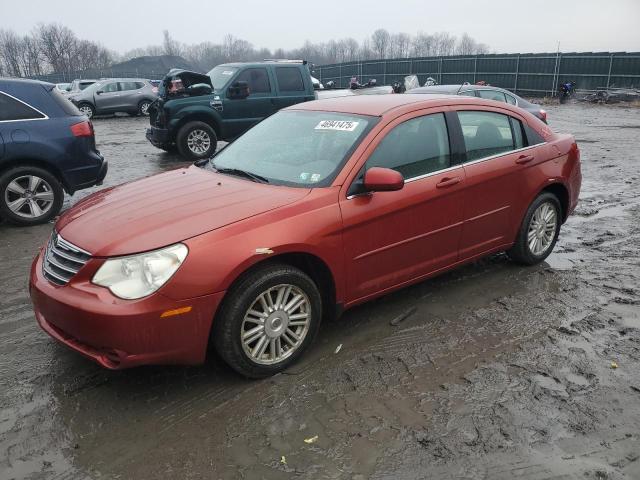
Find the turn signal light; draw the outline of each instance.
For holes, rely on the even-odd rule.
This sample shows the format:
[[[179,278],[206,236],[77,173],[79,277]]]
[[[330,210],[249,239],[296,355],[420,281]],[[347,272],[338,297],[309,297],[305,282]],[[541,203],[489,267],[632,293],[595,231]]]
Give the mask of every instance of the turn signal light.
[[[94,136],[94,132],[93,127],[90,121],[85,121],[75,124],[70,127],[72,134],[76,137],[90,137]]]

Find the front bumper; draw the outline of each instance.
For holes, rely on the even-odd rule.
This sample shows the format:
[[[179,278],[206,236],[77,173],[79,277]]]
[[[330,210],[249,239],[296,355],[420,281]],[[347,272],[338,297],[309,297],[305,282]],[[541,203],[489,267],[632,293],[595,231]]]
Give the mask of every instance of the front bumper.
[[[157,292],[143,299],[132,301],[121,300],[114,296],[105,288],[93,285],[90,280],[99,265],[90,261],[67,285],[57,286],[48,281],[42,273],[42,251],[33,262],[30,278],[29,288],[37,321],[44,331],[61,343],[109,369],[122,369],[140,365],[157,364],[199,364],[205,361],[211,324],[216,310],[225,292],[185,300],[175,301]],[[192,306],[190,312],[162,318],[162,312]]]
[[[170,138],[168,129],[166,129],[155,127],[151,127],[146,129],[145,135],[148,141],[158,148],[162,148],[167,146],[171,144],[172,142]]]

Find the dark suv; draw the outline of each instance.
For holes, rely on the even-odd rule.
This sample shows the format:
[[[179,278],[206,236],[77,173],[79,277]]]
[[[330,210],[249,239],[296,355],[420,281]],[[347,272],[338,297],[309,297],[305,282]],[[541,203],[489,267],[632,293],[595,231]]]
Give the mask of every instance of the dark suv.
[[[51,84],[32,80],[12,79],[0,79],[0,217],[17,224],[30,225],[46,222],[58,214],[62,206],[65,190],[69,195],[80,189],[101,184],[107,172],[107,163],[96,148],[93,124]]]

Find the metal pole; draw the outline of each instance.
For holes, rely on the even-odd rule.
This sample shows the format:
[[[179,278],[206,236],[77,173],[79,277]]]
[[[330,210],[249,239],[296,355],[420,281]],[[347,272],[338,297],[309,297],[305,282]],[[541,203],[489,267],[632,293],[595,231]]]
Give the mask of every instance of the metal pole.
[[[518,94],[517,93],[517,88],[518,82],[519,70],[520,54],[518,54],[517,58],[516,71],[515,76],[514,93]]]
[[[477,81],[476,76],[477,78],[477,61],[478,59],[477,54],[474,59],[474,68],[473,83],[476,83]]]
[[[615,55],[611,54],[610,56],[610,60],[609,69],[608,71],[606,89],[608,90],[610,86],[610,80],[612,68],[613,56]]]
[[[439,64],[438,77],[439,77],[438,81],[441,85],[442,83],[442,72],[443,58],[441,55],[439,58]]]

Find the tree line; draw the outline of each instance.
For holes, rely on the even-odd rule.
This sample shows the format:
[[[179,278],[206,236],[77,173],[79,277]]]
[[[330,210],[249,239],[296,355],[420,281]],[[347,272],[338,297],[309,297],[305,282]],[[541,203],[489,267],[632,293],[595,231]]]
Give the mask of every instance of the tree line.
[[[465,33],[459,38],[446,32],[428,33],[421,32],[415,35],[404,33],[391,33],[385,29],[378,29],[360,43],[354,38],[333,39],[326,42],[313,43],[307,40],[302,47],[291,49],[279,48],[273,51],[266,48],[257,49],[249,42],[229,34],[225,36],[222,43],[205,42],[189,45],[181,43],[172,37],[168,31],[163,31],[163,44],[134,49],[123,54],[124,60],[146,55],[178,55],[183,57],[195,66],[205,71],[219,64],[232,61],[253,61],[268,58],[282,58],[305,59],[317,65],[386,58],[403,58],[456,55],[476,55],[489,53],[491,49],[485,44],[477,41]]]
[[[31,33],[21,36],[10,30],[0,29],[0,76],[30,77],[50,73],[69,73],[94,68],[105,68],[111,65],[118,56],[96,42],[79,39],[71,29],[58,24],[39,24]]]
[[[0,29],[0,76],[29,77],[52,73],[67,74],[92,69],[107,69],[115,63],[146,55],[174,55],[183,57],[196,68],[206,71],[219,64],[231,61],[251,61],[269,58],[288,58],[305,59],[317,65],[373,59],[458,55],[471,55],[489,53],[489,47],[466,34],[458,38],[446,32],[409,34],[403,33],[391,33],[384,29],[379,29],[359,43],[355,38],[332,39],[326,42],[313,43],[307,40],[300,48],[288,49],[279,48],[273,51],[266,48],[256,48],[250,42],[227,34],[221,43],[205,42],[188,45],[178,41],[165,30],[162,44],[134,49],[120,55],[95,42],[78,38],[72,30],[60,24],[39,24],[31,33],[21,36],[11,30]]]

